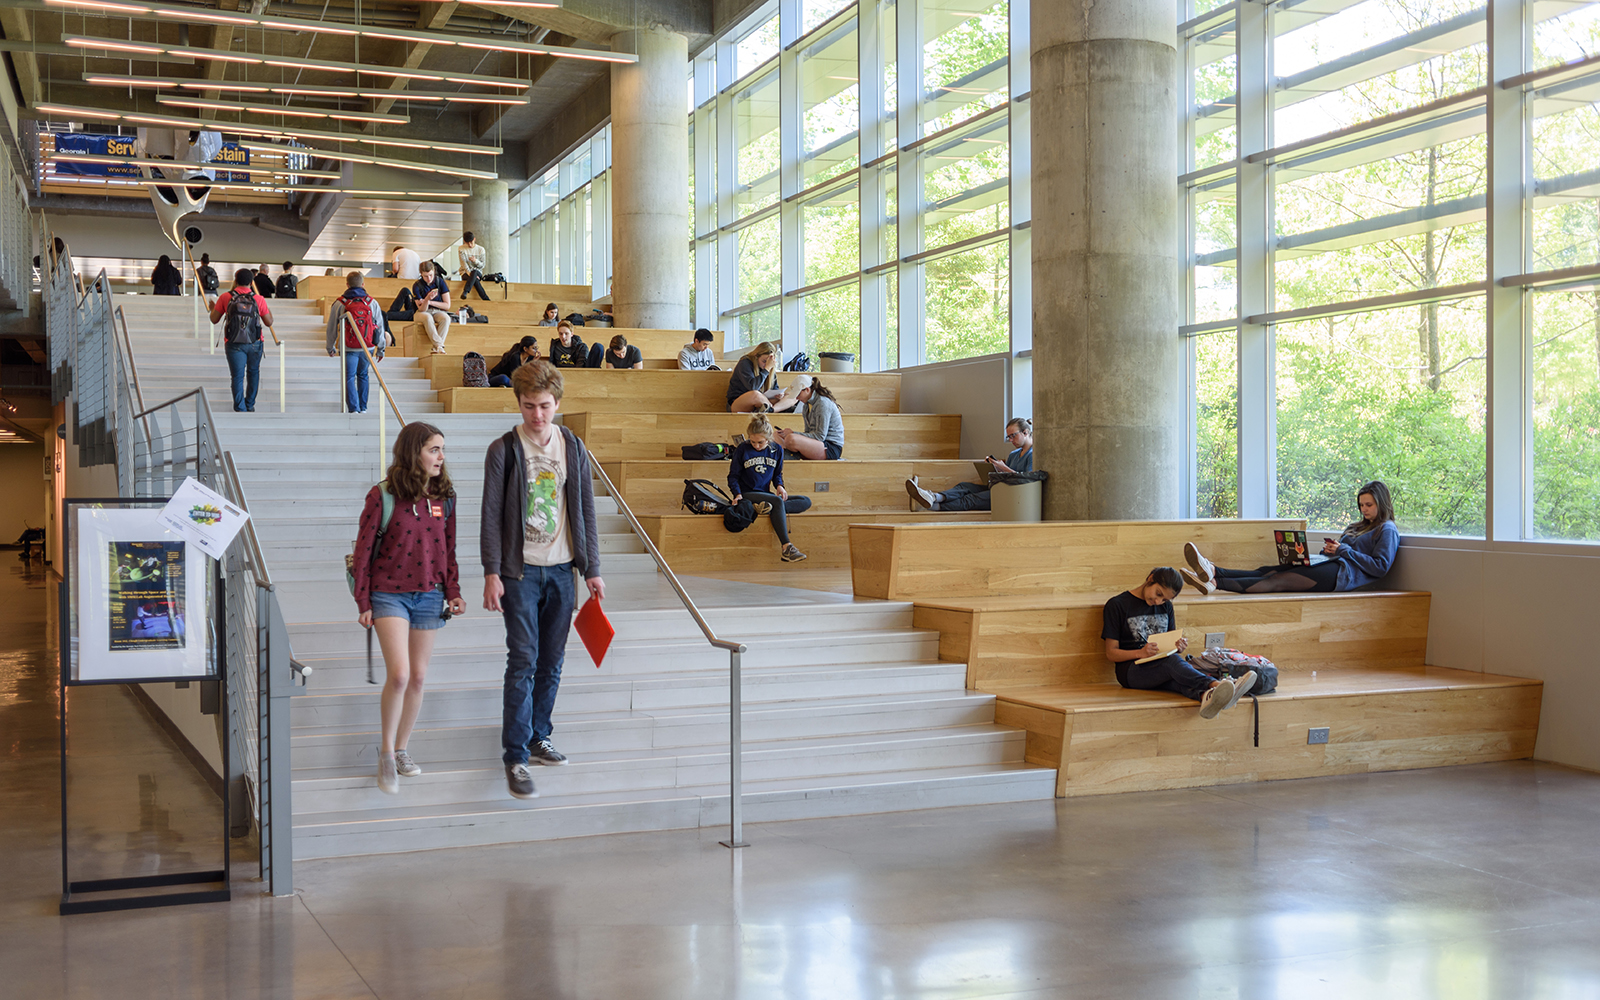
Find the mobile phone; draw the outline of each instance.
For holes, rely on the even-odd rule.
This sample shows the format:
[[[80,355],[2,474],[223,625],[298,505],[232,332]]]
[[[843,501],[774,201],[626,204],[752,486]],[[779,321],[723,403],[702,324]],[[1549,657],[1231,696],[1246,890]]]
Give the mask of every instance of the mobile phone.
[[[441,612],[441,620],[446,621],[450,620],[453,616],[453,614],[447,601]]]

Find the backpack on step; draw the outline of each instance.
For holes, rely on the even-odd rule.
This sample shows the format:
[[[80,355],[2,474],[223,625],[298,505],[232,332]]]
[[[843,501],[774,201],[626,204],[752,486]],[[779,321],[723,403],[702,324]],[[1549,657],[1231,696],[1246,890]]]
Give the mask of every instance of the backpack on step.
[[[1252,670],[1257,673],[1257,681],[1248,693],[1254,695],[1269,694],[1276,690],[1279,678],[1279,670],[1269,659],[1229,648],[1214,648],[1204,650],[1199,657],[1188,656],[1189,662],[1199,670],[1211,676],[1236,678]]]
[[[262,319],[255,293],[247,290],[235,289],[231,296],[224,318],[225,344],[233,346],[249,346],[262,340]]]
[[[731,457],[732,447],[725,443],[709,442],[703,442],[698,444],[681,447],[682,458],[687,461],[702,461],[719,460],[726,461]]]
[[[484,357],[479,352],[467,352],[462,361],[462,386],[467,387],[489,387],[488,371]]]
[[[732,506],[732,498],[712,482],[704,479],[686,479],[681,504],[693,513],[719,515],[724,513]]]
[[[808,372],[814,370],[812,360],[806,352],[797,352],[781,369],[788,372]]]

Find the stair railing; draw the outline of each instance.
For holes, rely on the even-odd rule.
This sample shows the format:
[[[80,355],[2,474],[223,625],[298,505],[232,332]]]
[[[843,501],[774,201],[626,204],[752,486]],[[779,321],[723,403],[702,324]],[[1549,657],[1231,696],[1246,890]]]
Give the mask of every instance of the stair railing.
[[[370,371],[376,376],[381,390],[402,429],[407,423],[378,366],[378,359],[352,320],[347,315],[342,318],[343,333],[339,339],[339,374],[340,378],[339,393],[341,412],[349,412],[348,393],[350,378],[347,357],[349,339],[353,337],[366,355]],[[384,410],[381,404],[378,408],[377,421],[378,467],[381,471],[386,467],[388,455]]]
[[[218,341],[214,326],[210,321],[210,313],[216,302],[205,291],[201,283],[197,265],[192,255],[190,246],[186,243],[181,248],[183,258],[188,265],[193,280],[195,293],[192,297],[195,303],[193,329],[193,335],[198,337],[202,329],[207,329],[208,353],[215,355]],[[286,412],[286,358],[284,342],[278,337],[272,324],[262,319],[263,323],[277,348],[280,412]]]
[[[661,572],[712,647],[729,652],[730,741],[730,835],[728,840],[718,842],[729,849],[749,846],[742,834],[742,655],[749,650],[744,644],[720,638],[701,612],[604,469],[591,453],[591,466],[655,562]]]

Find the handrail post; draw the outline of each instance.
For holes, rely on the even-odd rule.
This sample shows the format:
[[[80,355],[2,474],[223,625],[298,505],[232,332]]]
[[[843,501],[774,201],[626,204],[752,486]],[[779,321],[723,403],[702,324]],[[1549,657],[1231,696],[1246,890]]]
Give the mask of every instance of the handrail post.
[[[280,413],[286,412],[286,363],[285,346],[282,340],[278,340],[277,344],[279,367],[279,381]]]
[[[339,340],[339,390],[340,412],[345,413],[350,412],[348,405],[349,383],[347,351],[346,341],[347,331],[342,331]]]
[[[743,838],[742,826],[742,655],[746,647],[742,645],[729,651],[730,663],[730,839],[719,842],[723,846],[733,849],[750,846]]]

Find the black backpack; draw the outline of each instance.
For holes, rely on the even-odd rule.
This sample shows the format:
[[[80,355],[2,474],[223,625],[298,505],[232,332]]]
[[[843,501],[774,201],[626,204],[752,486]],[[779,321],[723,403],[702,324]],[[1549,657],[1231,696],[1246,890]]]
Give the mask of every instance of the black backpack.
[[[804,352],[799,352],[784,365],[782,370],[789,372],[805,372],[813,370],[812,360],[808,354]]]
[[[728,460],[731,456],[731,446],[725,443],[703,442],[698,444],[681,447],[682,458],[687,461]]]
[[[235,289],[232,295],[224,317],[225,343],[229,345],[246,346],[259,342],[262,338],[262,321],[255,294],[249,290]]]
[[[581,327],[585,325],[585,317],[580,313],[574,312],[565,318],[567,322],[576,327]]]
[[[275,287],[275,294],[277,298],[292,299],[297,299],[297,280],[293,275],[283,274],[277,279]]]
[[[686,479],[682,499],[682,506],[697,514],[724,514],[732,504],[732,498],[713,482],[702,479]]]

